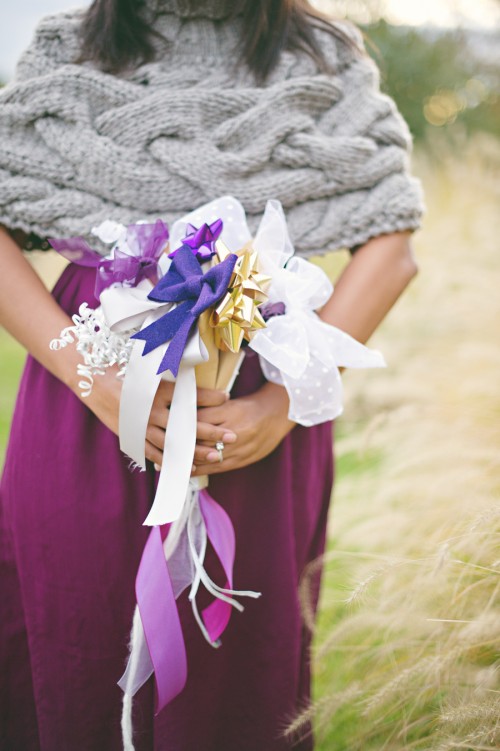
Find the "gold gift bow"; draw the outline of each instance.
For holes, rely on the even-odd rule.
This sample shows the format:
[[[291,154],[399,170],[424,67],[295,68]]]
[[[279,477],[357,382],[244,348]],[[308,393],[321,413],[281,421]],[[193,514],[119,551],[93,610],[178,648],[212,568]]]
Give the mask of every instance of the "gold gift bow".
[[[258,256],[249,242],[248,243],[235,253],[238,257],[227,293],[211,314],[209,324],[214,330],[215,345],[222,351],[236,353],[240,350],[243,340],[249,341],[256,332],[266,326],[265,322],[258,308],[262,304],[267,301],[268,297],[266,293],[272,278],[261,273],[259,269]],[[216,246],[218,262],[222,262],[230,253],[227,247],[218,239]]]

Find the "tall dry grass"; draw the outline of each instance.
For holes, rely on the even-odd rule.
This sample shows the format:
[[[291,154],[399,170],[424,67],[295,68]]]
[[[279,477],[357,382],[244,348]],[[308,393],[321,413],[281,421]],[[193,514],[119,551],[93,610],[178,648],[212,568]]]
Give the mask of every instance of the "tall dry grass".
[[[347,403],[337,446],[339,469],[331,527],[332,541],[327,561],[320,621],[316,638],[316,702],[290,730],[300,736],[303,720],[314,714],[319,751],[499,750],[500,746],[500,440],[499,347],[500,145],[488,140],[465,145],[459,156],[421,157],[416,164],[426,188],[428,211],[423,232],[416,239],[421,274],[372,342],[384,351],[390,367],[382,373],[349,373],[346,378]],[[302,589],[306,616],[308,612],[307,578]]]

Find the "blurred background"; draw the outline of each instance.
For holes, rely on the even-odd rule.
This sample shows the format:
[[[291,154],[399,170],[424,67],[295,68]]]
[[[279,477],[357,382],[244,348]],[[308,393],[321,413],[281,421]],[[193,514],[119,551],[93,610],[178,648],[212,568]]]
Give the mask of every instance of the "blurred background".
[[[299,737],[309,716],[315,719],[318,751],[450,751],[454,749],[497,751],[500,747],[500,539],[499,396],[498,392],[500,304],[498,266],[500,242],[500,1],[494,0],[316,0],[317,7],[339,18],[351,18],[363,28],[368,49],[380,68],[382,88],[395,99],[414,136],[413,170],[423,181],[428,206],[423,228],[414,238],[421,273],[371,341],[385,353],[389,368],[380,372],[345,373],[346,411],[336,426],[337,472],[319,623],[315,632],[315,703],[289,729]],[[0,78],[5,84],[12,77],[16,58],[29,41],[36,22],[43,15],[75,5],[63,0],[17,0],[0,10]],[[0,331],[0,463],[4,454],[15,394],[24,356],[19,346]],[[60,259],[35,255],[33,260],[50,286],[60,270]],[[318,260],[334,280],[347,259],[347,254],[337,253]],[[305,619],[312,628],[307,575],[301,588]]]

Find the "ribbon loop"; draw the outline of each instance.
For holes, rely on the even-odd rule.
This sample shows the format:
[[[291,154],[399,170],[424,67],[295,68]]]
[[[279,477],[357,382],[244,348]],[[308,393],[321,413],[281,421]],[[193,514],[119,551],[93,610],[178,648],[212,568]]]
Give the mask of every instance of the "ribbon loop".
[[[181,242],[181,247],[186,246],[190,248],[192,252],[201,262],[209,260],[215,255],[215,244],[221,233],[223,228],[223,224],[222,220],[218,219],[209,225],[205,223],[199,229],[194,225],[189,222],[186,226],[186,235]],[[168,255],[173,259],[180,249],[180,247]]]
[[[172,263],[166,274],[149,294],[148,298],[159,303],[174,302],[179,303],[178,307],[132,336],[131,338],[145,340],[144,355],[168,341],[170,344],[158,370],[159,374],[169,369],[173,375],[177,376],[182,356],[191,332],[199,316],[211,306],[216,304],[226,292],[229,286],[237,258],[235,254],[229,254],[225,260],[204,273],[198,261],[187,246],[180,248],[173,258]]]
[[[138,224],[127,227],[116,225],[114,237],[118,239],[109,256],[104,257],[90,247],[83,237],[78,237],[58,239],[50,238],[49,242],[57,252],[71,262],[84,267],[96,268],[95,296],[98,300],[102,292],[116,283],[134,287],[146,278],[154,284],[158,281],[159,260],[168,242],[169,236],[168,227],[160,220],[153,224]],[[108,228],[102,226],[103,232],[98,228],[93,232],[105,242],[109,240],[104,230]]]

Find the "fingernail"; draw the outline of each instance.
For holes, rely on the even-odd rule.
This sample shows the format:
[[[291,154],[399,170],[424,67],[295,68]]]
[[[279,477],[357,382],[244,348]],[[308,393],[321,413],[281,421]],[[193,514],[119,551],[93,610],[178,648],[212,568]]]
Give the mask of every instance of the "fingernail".
[[[206,457],[209,462],[214,462],[219,460],[219,453],[215,451],[210,451],[207,455],[207,457]]]
[[[233,443],[237,440],[237,436],[234,432],[231,431],[225,432],[222,437],[222,441],[225,443]]]
[[[192,475],[196,472],[196,468],[197,469],[195,465],[192,466],[191,475]]]
[[[157,472],[160,472],[161,471],[161,467],[157,464],[154,464],[154,467]]]

